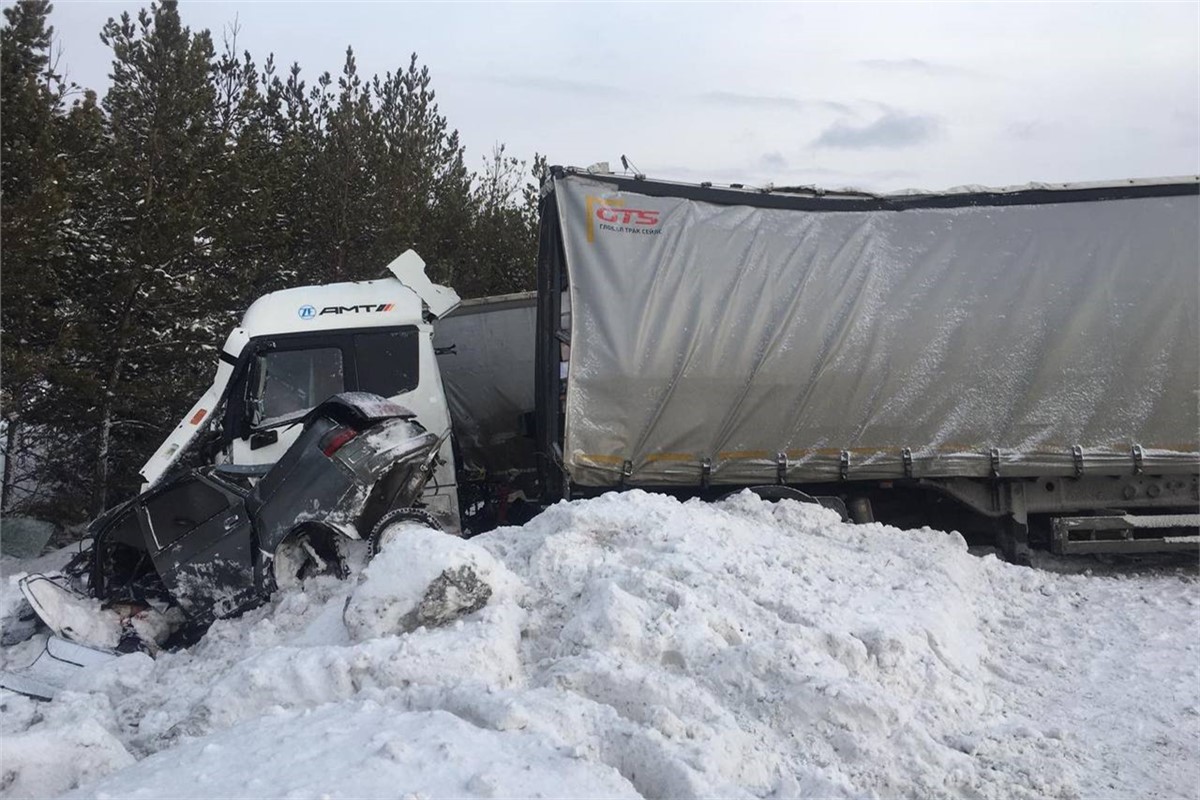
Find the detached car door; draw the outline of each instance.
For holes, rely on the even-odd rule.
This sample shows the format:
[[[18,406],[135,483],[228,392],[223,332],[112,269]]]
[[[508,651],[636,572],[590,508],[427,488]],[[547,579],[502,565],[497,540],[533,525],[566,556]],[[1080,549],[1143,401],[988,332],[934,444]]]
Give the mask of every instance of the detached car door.
[[[254,601],[259,596],[255,582],[253,529],[245,505],[245,494],[237,488],[200,472],[193,472],[172,481],[147,496],[138,506],[139,519],[148,551],[164,586],[188,616],[199,621],[226,616]]]

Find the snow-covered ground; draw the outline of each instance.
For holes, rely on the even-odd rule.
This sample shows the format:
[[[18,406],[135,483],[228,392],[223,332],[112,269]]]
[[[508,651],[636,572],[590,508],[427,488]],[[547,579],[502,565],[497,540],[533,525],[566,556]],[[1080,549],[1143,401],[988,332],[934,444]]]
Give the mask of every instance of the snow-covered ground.
[[[847,525],[822,508],[790,502],[768,504],[747,493],[714,506],[635,492],[557,506],[522,528],[506,528],[467,542],[414,530],[388,544],[358,583],[316,578],[237,620],[222,621],[187,652],[129,655],[84,673],[50,704],[8,694],[0,698],[0,795],[7,797],[426,797],[1195,797],[1200,789],[1200,588],[1194,564],[1139,573],[1071,574],[1019,567],[971,555],[957,534]],[[492,588],[486,606],[447,626],[403,632],[430,577],[467,565]],[[2,651],[10,669],[37,656],[37,639]]]

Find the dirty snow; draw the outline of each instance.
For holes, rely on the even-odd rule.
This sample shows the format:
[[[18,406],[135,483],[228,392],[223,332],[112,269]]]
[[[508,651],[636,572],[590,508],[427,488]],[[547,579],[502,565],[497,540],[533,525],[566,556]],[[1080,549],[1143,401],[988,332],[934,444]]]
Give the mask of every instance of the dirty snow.
[[[842,524],[831,511],[788,501],[770,505],[747,493],[715,505],[633,492],[553,507],[523,528],[507,528],[467,541],[415,531],[394,537],[358,583],[315,578],[239,619],[222,621],[187,652],[129,655],[86,671],[50,704],[8,694],[0,698],[0,797],[531,797],[1195,797],[1200,787],[1200,589],[1194,564],[1135,574],[1068,574],[1018,567],[970,554],[957,534]],[[491,588],[486,605],[446,624],[405,631],[431,577],[468,567]],[[8,669],[33,659],[37,640],[0,651]]]

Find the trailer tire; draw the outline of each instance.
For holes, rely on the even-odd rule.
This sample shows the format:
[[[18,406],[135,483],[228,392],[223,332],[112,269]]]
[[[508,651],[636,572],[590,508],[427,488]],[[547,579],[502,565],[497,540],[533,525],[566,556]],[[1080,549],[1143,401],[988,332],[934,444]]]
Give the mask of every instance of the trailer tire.
[[[411,522],[425,526],[439,532],[443,531],[442,526],[434,516],[424,509],[405,507],[390,511],[383,515],[375,524],[368,538],[368,560],[373,559],[378,553],[389,538],[387,535],[390,528],[398,523]]]

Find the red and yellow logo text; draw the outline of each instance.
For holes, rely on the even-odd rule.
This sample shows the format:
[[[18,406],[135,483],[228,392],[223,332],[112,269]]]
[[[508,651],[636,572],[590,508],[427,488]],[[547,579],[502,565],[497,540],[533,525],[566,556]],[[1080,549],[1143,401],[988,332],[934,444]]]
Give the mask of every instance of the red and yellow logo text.
[[[586,196],[587,227],[587,242],[594,242],[597,230],[625,233],[648,234],[660,233],[661,214],[659,210],[628,208],[623,199]]]

